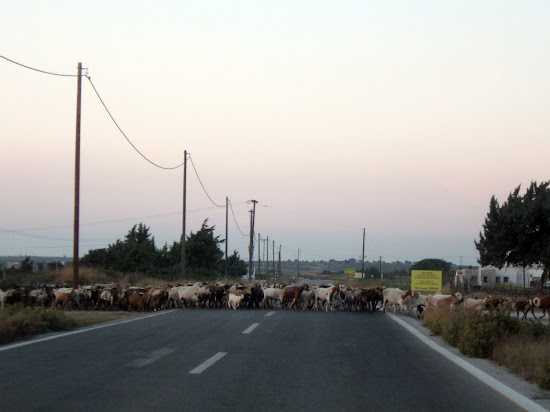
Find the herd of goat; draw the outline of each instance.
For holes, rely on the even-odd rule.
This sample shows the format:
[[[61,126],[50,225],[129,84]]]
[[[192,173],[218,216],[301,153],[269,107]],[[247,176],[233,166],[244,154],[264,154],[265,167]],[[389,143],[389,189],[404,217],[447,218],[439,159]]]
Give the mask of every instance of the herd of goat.
[[[343,284],[314,285],[291,285],[267,283],[239,284],[195,282],[191,284],[156,288],[151,286],[122,288],[115,283],[81,287],[77,289],[51,286],[15,287],[0,291],[0,303],[1,307],[18,303],[29,306],[39,306],[73,310],[109,310],[150,311],[174,308],[230,308],[236,310],[240,308],[273,308],[303,310],[330,310],[365,311],[374,312],[381,308],[384,313],[388,309],[414,315],[421,319],[424,310],[442,306],[462,306],[480,311],[497,309],[509,313],[516,310],[518,319],[521,311],[524,320],[530,311],[535,319],[534,309],[543,310],[543,317],[550,308],[550,297],[534,297],[513,301],[508,298],[495,298],[488,296],[482,299],[465,298],[459,293],[447,295],[439,293],[431,295],[424,295],[415,291],[392,288],[363,288],[349,287]]]

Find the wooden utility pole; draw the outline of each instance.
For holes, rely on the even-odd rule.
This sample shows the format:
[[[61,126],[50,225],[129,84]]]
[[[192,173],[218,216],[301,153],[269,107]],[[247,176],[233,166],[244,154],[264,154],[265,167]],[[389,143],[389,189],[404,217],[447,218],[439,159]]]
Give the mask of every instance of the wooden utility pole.
[[[262,234],[258,233],[258,263],[257,278],[259,281],[261,270],[261,235]]]
[[[250,200],[253,204],[253,208],[251,212],[250,238],[249,251],[249,273],[248,280],[251,281],[252,269],[252,262],[254,247],[254,233],[255,213],[255,209],[256,203],[259,203],[255,200]]]
[[[382,265],[382,256],[380,256],[379,264],[380,270],[381,280],[383,280]]]
[[[76,128],[75,157],[75,175],[74,198],[74,222],[73,245],[73,280],[72,285],[74,289],[78,288],[79,278],[79,214],[80,170],[80,141],[81,119],[81,103],[82,63],[78,63],[77,90]]]
[[[363,239],[362,256],[362,269],[361,274],[362,272],[362,278],[365,278],[364,266],[365,250],[365,228],[363,228]]]
[[[281,245],[279,245],[279,251],[278,268],[278,276],[282,275],[281,274]]]
[[[185,279],[186,273],[186,258],[185,254],[186,250],[185,240],[186,226],[186,186],[187,164],[187,152],[185,149],[184,153],[184,157],[183,180],[183,208],[182,229],[182,233],[181,240],[182,244],[181,251],[181,269],[182,279]]]
[[[227,279],[228,275],[228,197],[226,197],[226,218],[225,245],[225,276]]]
[[[272,245],[273,261],[273,276],[274,278],[276,274],[275,269],[275,243],[274,239]]]
[[[301,249],[298,249],[298,253],[297,266],[297,271],[296,276],[298,276],[299,272],[300,257],[300,253]]]

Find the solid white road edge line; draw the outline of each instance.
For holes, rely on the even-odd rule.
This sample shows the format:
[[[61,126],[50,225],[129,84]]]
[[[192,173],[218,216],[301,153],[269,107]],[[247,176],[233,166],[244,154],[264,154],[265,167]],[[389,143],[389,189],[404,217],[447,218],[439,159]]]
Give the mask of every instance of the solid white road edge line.
[[[247,329],[242,332],[242,334],[250,334],[258,325],[259,327],[259,323],[253,323],[252,325],[247,328]]]
[[[175,349],[167,348],[162,348],[152,352],[151,354],[144,358],[137,359],[129,363],[127,366],[134,367],[142,367],[151,364],[172,353],[176,350]]]
[[[273,311],[268,312],[265,316],[267,317],[271,316],[276,312]]]
[[[68,336],[88,332],[94,330],[115,326],[126,323],[132,322],[166,314],[174,312],[174,309],[169,311],[163,311],[150,315],[142,317],[134,318],[116,322],[90,327],[84,329],[80,329],[75,331],[57,334],[56,335],[43,338],[36,339],[15,344],[8,345],[0,348],[0,352],[21,347],[42,342],[60,338]]]
[[[462,368],[487,385],[521,407],[531,412],[540,411],[548,411],[545,408],[497,380],[439,345],[420,333],[416,329],[394,315],[387,313],[391,319],[402,326],[424,343],[439,353],[458,366]]]
[[[227,353],[225,352],[219,352],[204,362],[200,365],[189,372],[191,374],[200,374],[209,367],[213,365],[216,362],[224,357]]]

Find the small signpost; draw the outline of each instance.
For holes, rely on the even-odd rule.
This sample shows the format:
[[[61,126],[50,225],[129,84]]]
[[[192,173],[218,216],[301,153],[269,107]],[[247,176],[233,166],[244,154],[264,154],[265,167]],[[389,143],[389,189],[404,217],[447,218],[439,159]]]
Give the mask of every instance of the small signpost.
[[[346,268],[344,272],[347,279],[348,278],[355,278],[355,269],[353,268]]]
[[[430,292],[434,292],[441,291],[442,285],[442,271],[434,271],[416,270],[411,271],[411,289],[414,291]]]

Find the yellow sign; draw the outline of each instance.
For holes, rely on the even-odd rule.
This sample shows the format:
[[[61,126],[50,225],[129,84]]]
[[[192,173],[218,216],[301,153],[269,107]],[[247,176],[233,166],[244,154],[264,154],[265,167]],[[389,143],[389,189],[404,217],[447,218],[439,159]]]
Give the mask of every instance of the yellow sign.
[[[348,277],[355,277],[355,269],[353,268],[348,268],[346,269],[345,270],[345,276]]]
[[[411,274],[411,289],[415,291],[434,292],[441,291],[442,285],[442,271],[435,271],[413,270]]]

